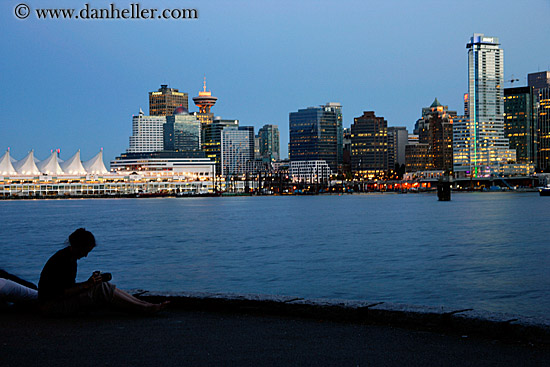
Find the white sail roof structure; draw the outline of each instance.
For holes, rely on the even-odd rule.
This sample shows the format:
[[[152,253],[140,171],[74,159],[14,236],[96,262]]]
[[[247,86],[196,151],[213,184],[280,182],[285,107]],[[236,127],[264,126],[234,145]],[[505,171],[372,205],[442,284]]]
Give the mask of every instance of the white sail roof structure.
[[[103,160],[103,150],[100,150],[100,152],[92,158],[90,160],[83,162],[83,166],[89,174],[103,174],[108,173],[108,171],[105,166]]]
[[[0,175],[12,175],[16,174],[16,171],[11,162],[12,162],[10,158],[9,150],[5,152],[5,153],[0,160]]]
[[[40,171],[43,173],[50,175],[59,175],[63,174],[63,171],[60,166],[58,160],[56,151],[53,151],[51,155],[46,159],[42,161],[37,165]]]
[[[27,155],[26,157],[19,161],[17,161],[14,165],[15,170],[16,168],[17,173],[24,175],[38,175],[40,174],[40,170],[38,168],[35,163],[33,150],[31,150]]]
[[[65,174],[71,175],[86,174],[86,170],[83,166],[80,159],[80,150],[78,150],[72,157],[65,161],[60,165]]]

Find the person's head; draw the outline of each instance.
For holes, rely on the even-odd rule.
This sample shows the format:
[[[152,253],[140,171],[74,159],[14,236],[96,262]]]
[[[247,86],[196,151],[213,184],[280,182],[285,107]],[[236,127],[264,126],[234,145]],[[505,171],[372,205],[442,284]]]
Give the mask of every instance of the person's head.
[[[88,231],[83,228],[79,228],[72,233],[69,237],[69,242],[72,249],[77,259],[87,256],[90,251],[94,248],[96,244],[95,239],[92,233]]]

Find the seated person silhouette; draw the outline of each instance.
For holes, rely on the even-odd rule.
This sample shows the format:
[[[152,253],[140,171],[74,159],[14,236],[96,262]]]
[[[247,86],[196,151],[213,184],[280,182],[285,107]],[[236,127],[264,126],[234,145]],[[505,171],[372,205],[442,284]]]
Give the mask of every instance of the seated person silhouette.
[[[103,306],[112,306],[124,311],[147,314],[153,314],[165,308],[169,302],[155,304],[143,301],[119,289],[108,281],[110,277],[95,271],[88,280],[80,283],[76,283],[77,265],[77,260],[87,256],[96,244],[94,234],[80,227],[69,236],[69,246],[55,253],[46,263],[41,273],[38,288],[38,300],[41,311],[45,314],[72,314],[82,311],[94,310]]]

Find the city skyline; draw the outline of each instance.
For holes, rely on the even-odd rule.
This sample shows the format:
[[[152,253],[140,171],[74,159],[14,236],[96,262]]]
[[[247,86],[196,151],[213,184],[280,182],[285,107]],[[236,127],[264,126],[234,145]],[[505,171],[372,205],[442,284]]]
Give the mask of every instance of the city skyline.
[[[526,74],[549,69],[550,50],[541,46],[550,27],[545,20],[550,12],[550,2],[533,0],[529,6],[539,11],[526,11],[523,4],[491,1],[476,5],[478,11],[471,12],[472,2],[444,5],[429,1],[412,4],[394,1],[384,5],[353,2],[341,4],[332,1],[300,3],[257,4],[247,1],[235,1],[232,6],[214,1],[196,4],[200,12],[199,19],[191,21],[118,21],[18,20],[13,15],[14,2],[4,2],[0,7],[3,33],[2,46],[6,56],[0,63],[3,70],[10,70],[2,78],[4,88],[1,93],[4,123],[0,129],[4,151],[9,146],[16,159],[22,158],[33,148],[39,159],[46,159],[50,150],[60,148],[64,158],[81,148],[83,157],[93,156],[103,146],[106,162],[127,149],[131,130],[130,117],[148,106],[148,93],[164,84],[195,97],[201,89],[204,76],[208,77],[208,89],[219,99],[212,111],[224,119],[239,119],[242,125],[255,127],[256,131],[265,124],[279,124],[281,136],[281,158],[287,157],[288,129],[288,113],[328,102],[342,103],[344,128],[365,110],[373,110],[388,121],[388,126],[405,126],[410,131],[422,107],[427,105],[436,97],[451,109],[461,111],[463,93],[467,91],[467,62],[464,46],[471,34],[478,32],[498,36],[505,52],[504,80],[520,79],[504,87],[527,85]],[[157,41],[160,33],[179,32],[184,40]],[[540,32],[527,33],[520,24],[538,24]],[[46,1],[41,6],[63,6]],[[158,2],[143,3],[159,7]]]

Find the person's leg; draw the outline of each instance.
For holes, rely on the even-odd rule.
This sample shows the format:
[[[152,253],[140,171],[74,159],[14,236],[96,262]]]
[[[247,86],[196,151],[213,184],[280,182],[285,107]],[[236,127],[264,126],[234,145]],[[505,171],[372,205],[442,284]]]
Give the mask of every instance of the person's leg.
[[[115,288],[113,293],[112,302],[115,305],[124,310],[129,311],[148,313],[155,313],[165,308],[170,302],[164,302],[159,304],[155,304],[143,301],[117,288]]]
[[[9,302],[26,302],[33,301],[37,300],[38,296],[38,292],[35,290],[16,282],[9,279],[0,278],[0,300],[5,300]]]

